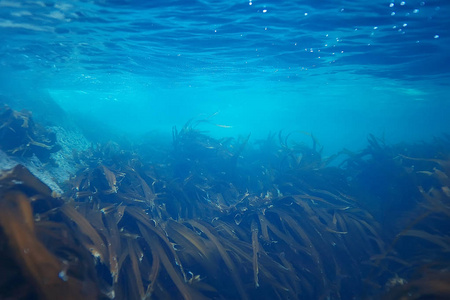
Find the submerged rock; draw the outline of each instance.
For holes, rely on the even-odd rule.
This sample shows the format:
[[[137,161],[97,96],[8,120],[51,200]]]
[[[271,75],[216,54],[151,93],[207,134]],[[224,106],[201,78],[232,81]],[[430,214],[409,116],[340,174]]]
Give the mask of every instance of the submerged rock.
[[[58,151],[62,148],[56,142],[56,134],[53,132],[46,129],[33,121],[31,112],[26,110],[18,111],[13,110],[9,106],[5,106],[0,111],[0,148],[10,155],[28,157],[35,155],[42,161],[46,162],[50,159],[50,154]]]

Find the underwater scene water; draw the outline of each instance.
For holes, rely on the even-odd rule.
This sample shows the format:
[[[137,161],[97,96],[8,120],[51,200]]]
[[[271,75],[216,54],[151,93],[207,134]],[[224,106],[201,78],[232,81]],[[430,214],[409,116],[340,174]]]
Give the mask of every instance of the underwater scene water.
[[[450,2],[443,0],[421,1],[336,1],[190,0],[184,1],[80,0],[52,1],[0,0],[0,274],[0,299],[450,299],[450,255]]]

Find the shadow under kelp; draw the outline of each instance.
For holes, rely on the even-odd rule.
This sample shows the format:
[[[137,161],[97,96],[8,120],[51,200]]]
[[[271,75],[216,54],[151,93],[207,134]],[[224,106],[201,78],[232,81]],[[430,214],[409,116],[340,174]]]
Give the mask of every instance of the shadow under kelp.
[[[450,140],[448,136],[434,139],[432,143],[411,145],[401,144],[390,146],[370,135],[368,148],[358,154],[351,154],[344,167],[356,175],[352,179],[352,184],[356,189],[358,197],[368,211],[372,213],[382,226],[384,238],[388,244],[385,252],[378,256],[373,257],[374,267],[368,279],[369,285],[380,286],[392,291],[383,297],[397,299],[408,296],[412,299],[422,299],[426,297],[437,299],[444,299],[450,297],[450,292],[442,280],[450,275],[450,261],[447,254],[450,249],[449,227],[450,219],[450,200]]]
[[[328,165],[331,159],[323,159],[317,143],[313,138],[311,146],[289,142],[289,135],[269,135],[267,140],[251,144],[250,137],[215,139],[200,131],[196,122],[191,120],[180,131],[173,129],[173,148],[130,147],[125,150],[115,142],[94,146],[76,156],[80,169],[64,188],[65,198],[49,198],[49,190],[38,185],[30,195],[30,187],[16,174],[19,167],[3,175],[2,196],[13,190],[25,193],[26,197],[1,197],[5,213],[18,214],[13,207],[22,207],[25,223],[6,219],[0,225],[9,242],[4,245],[8,255],[23,249],[15,232],[28,231],[28,237],[49,251],[49,255],[37,259],[61,266],[59,280],[52,281],[55,287],[87,282],[77,293],[89,293],[92,298],[141,299],[303,299],[345,299],[359,297],[377,297],[389,288],[394,295],[416,291],[423,281],[413,273],[424,263],[424,253],[434,259],[433,271],[445,273],[449,263],[444,259],[449,243],[443,226],[448,224],[446,207],[448,184],[445,180],[446,162],[444,158],[423,159],[435,149],[427,149],[422,152],[399,152],[398,148],[385,146],[371,138],[368,148],[359,154],[350,154],[342,167]],[[370,206],[377,190],[364,187],[371,182],[366,177],[373,174],[365,169],[383,173],[387,170],[395,170],[389,181],[384,181],[382,196],[389,196],[390,202],[401,201],[397,197],[406,186],[416,188],[415,197],[404,210],[391,215],[394,221],[381,214],[388,202]],[[28,286],[27,292],[40,295],[42,299],[52,299],[52,292],[43,295],[36,264],[21,263],[26,257],[18,255],[14,260],[24,275],[18,282]],[[433,245],[428,250],[417,247],[406,253],[403,243],[409,239],[424,241]],[[398,234],[390,233],[380,221],[399,225]],[[39,235],[29,231],[29,227],[50,228]],[[0,293],[19,293],[18,288],[11,292],[7,285],[1,284]],[[412,171],[408,169],[412,161],[424,168]],[[450,147],[443,146],[441,153],[450,153]],[[436,289],[435,295],[443,294],[445,289]],[[58,250],[59,243],[65,245],[64,250]],[[35,205],[46,202],[45,207]],[[393,202],[390,207],[401,206]],[[51,245],[56,237],[60,241]]]

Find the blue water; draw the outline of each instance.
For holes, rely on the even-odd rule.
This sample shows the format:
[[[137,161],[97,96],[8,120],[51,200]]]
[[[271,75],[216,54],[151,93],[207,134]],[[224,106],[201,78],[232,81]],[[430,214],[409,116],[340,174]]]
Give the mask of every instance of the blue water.
[[[450,116],[450,1],[250,1],[246,0],[232,1],[35,1],[1,0],[0,7],[0,93],[12,99],[21,98],[25,108],[38,99],[50,96],[69,114],[81,115],[111,127],[118,132],[136,135],[154,130],[170,137],[172,126],[180,127],[191,118],[202,119],[214,115],[205,129],[215,136],[235,136],[252,134],[251,139],[263,138],[270,132],[302,131],[312,133],[324,147],[326,153],[333,153],[343,148],[358,149],[365,147],[367,134],[373,134],[391,143],[402,141],[423,141],[449,131]]]

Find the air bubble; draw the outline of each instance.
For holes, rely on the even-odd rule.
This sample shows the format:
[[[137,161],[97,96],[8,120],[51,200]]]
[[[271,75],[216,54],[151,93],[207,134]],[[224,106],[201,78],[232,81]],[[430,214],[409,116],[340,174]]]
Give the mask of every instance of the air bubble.
[[[438,39],[440,36],[439,35],[435,35],[434,38],[434,39]]]
[[[68,277],[65,270],[61,270],[58,275],[60,279],[61,278],[63,281],[67,281],[68,279]]]

